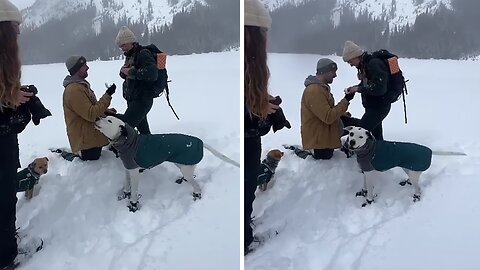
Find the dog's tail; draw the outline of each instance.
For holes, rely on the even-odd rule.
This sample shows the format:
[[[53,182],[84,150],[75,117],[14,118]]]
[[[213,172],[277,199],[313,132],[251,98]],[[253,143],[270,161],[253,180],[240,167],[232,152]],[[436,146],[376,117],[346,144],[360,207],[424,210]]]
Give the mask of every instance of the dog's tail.
[[[467,154],[462,152],[450,151],[432,151],[433,156],[434,155],[449,156],[466,156]]]
[[[209,145],[205,143],[203,143],[204,148],[211,152],[214,155],[224,161],[233,165],[237,167],[240,167],[240,164],[237,162],[229,158],[215,149]]]

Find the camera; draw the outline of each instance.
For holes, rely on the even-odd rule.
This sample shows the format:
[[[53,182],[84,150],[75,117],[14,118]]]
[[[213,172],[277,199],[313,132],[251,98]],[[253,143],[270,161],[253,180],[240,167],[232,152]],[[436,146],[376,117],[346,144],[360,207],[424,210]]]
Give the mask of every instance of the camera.
[[[38,89],[33,85],[24,85],[26,86],[21,86],[21,88],[20,89],[25,92],[33,93],[33,95],[36,95],[38,93]]]
[[[47,109],[45,107],[41,101],[36,95],[38,93],[38,89],[33,85],[26,85],[28,86],[23,86],[22,85],[21,90],[25,92],[33,93],[33,96],[30,97],[29,101],[26,102],[25,105],[28,109],[30,112],[32,116],[32,121],[34,125],[38,125],[40,122],[40,120],[52,115],[50,111]]]

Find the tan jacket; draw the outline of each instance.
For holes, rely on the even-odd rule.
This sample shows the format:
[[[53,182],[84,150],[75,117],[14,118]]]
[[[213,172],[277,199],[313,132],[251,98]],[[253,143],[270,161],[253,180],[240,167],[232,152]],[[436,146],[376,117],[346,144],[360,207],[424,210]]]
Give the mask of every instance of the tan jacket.
[[[307,86],[302,96],[301,105],[301,134],[303,147],[305,150],[318,149],[334,149],[342,147],[340,139],[343,125],[341,123],[340,117],[347,111],[349,103],[344,97],[337,105],[334,105],[334,98],[330,91],[330,87],[324,83],[312,83]]]
[[[97,118],[104,115],[105,112],[110,104],[112,97],[105,93],[98,102],[95,95],[90,88],[89,83],[84,80],[82,81],[67,81],[68,75],[64,82],[65,89],[63,96],[63,105],[67,134],[70,144],[72,152],[77,153],[81,150],[84,150],[96,147],[103,147],[109,143],[107,138],[94,127],[94,123]]]

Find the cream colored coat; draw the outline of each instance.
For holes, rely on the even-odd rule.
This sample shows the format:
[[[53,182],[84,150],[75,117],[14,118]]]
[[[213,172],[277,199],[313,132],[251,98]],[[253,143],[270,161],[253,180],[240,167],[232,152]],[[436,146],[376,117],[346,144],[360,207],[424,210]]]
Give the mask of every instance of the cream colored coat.
[[[90,88],[90,86],[87,81],[69,83],[65,88],[63,96],[63,105],[67,134],[70,144],[72,152],[77,153],[81,150],[84,150],[96,147],[103,147],[109,143],[108,139],[94,127],[94,123],[97,118],[104,115],[105,112],[110,104],[112,97],[106,93],[97,101],[95,94]]]
[[[324,83],[313,83],[306,87],[302,96],[301,105],[301,133],[303,149],[307,150],[316,149],[335,149],[341,147],[342,124],[340,118],[348,109],[349,102],[344,98],[335,106],[333,96],[330,91],[330,87]]]

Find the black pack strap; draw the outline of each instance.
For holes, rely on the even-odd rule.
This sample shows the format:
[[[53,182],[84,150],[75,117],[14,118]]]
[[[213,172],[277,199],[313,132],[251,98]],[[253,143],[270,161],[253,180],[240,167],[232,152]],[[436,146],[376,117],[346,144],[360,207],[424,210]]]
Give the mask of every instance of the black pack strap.
[[[178,121],[179,120],[180,120],[178,116],[172,106],[169,99],[169,91],[168,82],[171,82],[171,80],[168,80],[165,88],[166,92],[166,96],[167,102],[169,106],[176,117]]]
[[[407,124],[407,117],[406,102],[405,95],[408,95],[407,87],[406,83],[410,80],[406,80],[404,84],[404,90],[406,91],[402,91],[402,95],[404,111],[404,116],[405,124]]]

